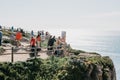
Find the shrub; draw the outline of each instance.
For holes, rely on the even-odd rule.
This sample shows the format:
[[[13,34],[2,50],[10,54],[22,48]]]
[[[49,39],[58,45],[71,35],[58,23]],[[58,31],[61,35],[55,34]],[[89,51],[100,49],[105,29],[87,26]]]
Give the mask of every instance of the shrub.
[[[5,52],[5,49],[0,46],[0,54],[1,54]]]
[[[76,56],[71,58],[67,57],[62,58],[51,56],[51,57],[45,60],[41,59],[32,59],[28,60],[25,62],[20,62],[12,63],[8,62],[0,63],[0,80],[86,80],[88,79],[93,80],[94,76],[91,77],[92,74],[93,76],[93,72],[91,73],[88,71],[93,71],[95,66],[95,65],[92,64],[100,65],[103,64],[109,67],[106,68],[104,65],[102,69],[104,71],[103,73],[103,77],[106,79],[108,79],[108,72],[107,74],[106,69],[112,70],[109,66],[112,66],[113,65],[108,57],[102,57],[104,58],[99,57],[87,58],[82,59],[82,58]],[[108,61],[110,61],[110,63],[106,63],[106,59]],[[88,61],[91,61],[91,63],[88,63]],[[90,68],[91,65],[94,68]],[[87,75],[89,74],[90,76]],[[92,62],[93,61],[95,62]]]

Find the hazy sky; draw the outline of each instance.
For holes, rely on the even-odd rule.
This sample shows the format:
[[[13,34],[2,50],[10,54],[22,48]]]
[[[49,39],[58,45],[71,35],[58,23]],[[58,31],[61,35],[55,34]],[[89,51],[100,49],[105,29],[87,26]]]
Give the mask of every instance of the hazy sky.
[[[0,0],[0,25],[7,26],[11,27],[9,26],[21,27],[29,30],[35,28],[39,27],[39,29],[44,29],[55,28],[59,29],[59,27],[61,27],[65,29],[68,28],[85,29],[89,29],[104,30],[102,29],[109,30],[120,30],[120,0]]]

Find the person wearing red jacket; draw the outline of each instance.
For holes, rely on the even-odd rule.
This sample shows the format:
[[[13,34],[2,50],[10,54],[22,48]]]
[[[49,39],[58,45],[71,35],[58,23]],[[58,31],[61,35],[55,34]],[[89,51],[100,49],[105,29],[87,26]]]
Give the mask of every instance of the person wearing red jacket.
[[[35,55],[36,42],[35,38],[32,36],[30,42],[31,50],[30,57],[34,57]]]
[[[36,41],[34,37],[32,37],[30,41],[30,43],[31,47],[35,47],[36,43]]]
[[[20,41],[22,38],[22,33],[20,31],[16,32],[16,34],[15,39],[17,43],[16,44],[17,47],[20,46]]]

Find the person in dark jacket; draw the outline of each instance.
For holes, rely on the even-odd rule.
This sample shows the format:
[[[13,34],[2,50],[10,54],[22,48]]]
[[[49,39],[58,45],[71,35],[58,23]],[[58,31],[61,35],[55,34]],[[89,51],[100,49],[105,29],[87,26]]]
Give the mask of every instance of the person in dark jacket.
[[[3,33],[2,35],[2,29],[0,29],[0,47],[2,44],[2,37]]]
[[[52,39],[52,37],[51,35],[48,41],[48,48],[49,46],[48,50],[53,50],[54,41],[55,43],[56,41],[55,37],[54,35]]]
[[[50,46],[53,46],[54,44],[54,42],[56,42],[55,36],[53,36],[52,40],[51,38]]]
[[[48,48],[46,49],[50,50],[50,48],[52,36],[50,36],[48,42],[47,46]]]

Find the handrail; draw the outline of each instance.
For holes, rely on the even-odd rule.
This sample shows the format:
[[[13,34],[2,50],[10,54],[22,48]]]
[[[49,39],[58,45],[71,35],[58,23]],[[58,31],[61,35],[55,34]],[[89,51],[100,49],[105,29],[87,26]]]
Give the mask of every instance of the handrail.
[[[35,53],[35,56],[33,57],[37,58],[37,54],[39,51],[37,51],[37,49],[38,47],[33,48],[31,47],[25,47],[27,48],[21,47],[12,47],[8,49],[4,49],[7,50],[11,50],[11,53],[8,54],[11,54],[11,62],[14,62],[14,54],[25,54],[29,53],[29,52],[23,53],[15,53],[18,52],[14,50],[21,50],[19,49],[30,51],[30,52],[31,53]],[[55,52],[57,50],[64,50],[63,46],[60,46],[62,48],[58,48],[59,46],[49,46],[45,49],[47,49],[45,52],[49,52],[50,51]],[[54,48],[52,50],[48,50],[48,47],[49,48]],[[34,49],[34,51],[33,52],[29,50]],[[2,53],[1,55],[3,55]],[[4,55],[6,55],[5,53]],[[40,52],[41,52],[42,51],[40,51]]]

